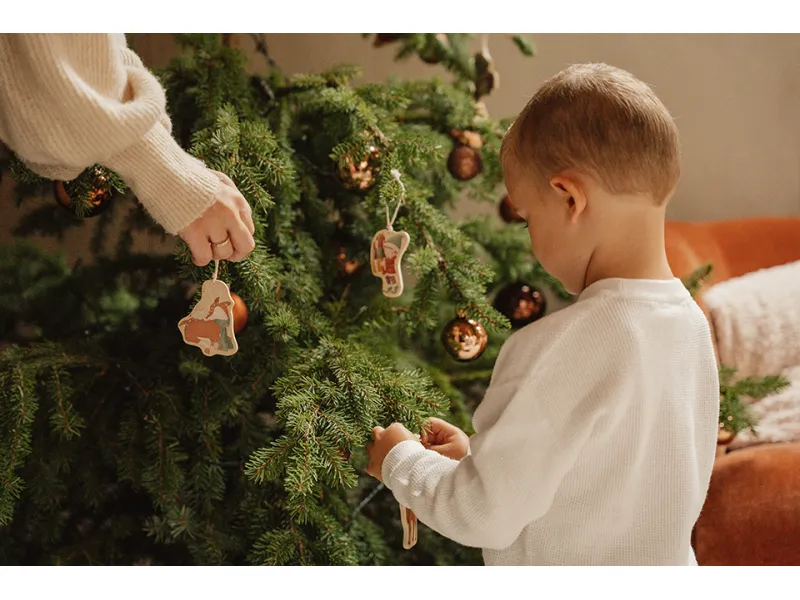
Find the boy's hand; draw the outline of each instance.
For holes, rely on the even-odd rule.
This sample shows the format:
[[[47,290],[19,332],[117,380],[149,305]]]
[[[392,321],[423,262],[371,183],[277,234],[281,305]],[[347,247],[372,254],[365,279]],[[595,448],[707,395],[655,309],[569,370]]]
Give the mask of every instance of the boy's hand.
[[[212,171],[224,183],[219,188],[216,201],[204,214],[179,233],[180,237],[187,243],[191,251],[194,264],[198,266],[205,266],[214,259],[238,262],[247,257],[254,248],[254,227],[251,208],[230,178],[221,172]]]
[[[375,427],[372,431],[372,436],[373,442],[369,443],[366,448],[369,456],[369,461],[367,470],[368,474],[382,482],[381,473],[382,467],[384,460],[393,447],[404,441],[411,440],[418,441],[417,436],[409,431],[401,423],[394,423],[387,428]]]
[[[468,452],[470,440],[466,433],[457,427],[438,418],[431,418],[428,423],[426,430],[421,436],[421,440],[425,447],[438,453],[455,460],[461,460]]]

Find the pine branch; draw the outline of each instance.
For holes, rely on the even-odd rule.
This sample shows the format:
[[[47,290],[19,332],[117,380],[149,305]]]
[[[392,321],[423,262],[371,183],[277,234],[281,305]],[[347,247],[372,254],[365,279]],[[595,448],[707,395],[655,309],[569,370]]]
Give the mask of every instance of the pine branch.
[[[760,399],[781,392],[791,384],[785,377],[778,375],[773,375],[762,377],[751,376],[736,380],[736,369],[722,365],[719,372],[720,384],[720,426],[735,434],[741,431],[748,429],[757,434],[756,428],[757,420],[745,402],[745,398]]]
[[[709,281],[713,272],[713,264],[707,264],[698,268],[691,274],[683,279],[684,285],[693,297],[697,295],[702,286],[707,284]]]

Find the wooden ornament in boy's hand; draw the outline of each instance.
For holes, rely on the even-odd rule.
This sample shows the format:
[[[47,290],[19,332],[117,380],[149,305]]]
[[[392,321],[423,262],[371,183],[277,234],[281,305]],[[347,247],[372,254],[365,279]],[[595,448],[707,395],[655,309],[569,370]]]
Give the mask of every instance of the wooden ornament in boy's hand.
[[[517,282],[506,285],[496,296],[494,306],[496,310],[508,318],[513,328],[519,328],[531,323],[544,316],[546,309],[546,301],[544,296],[538,289],[523,282]]]
[[[482,325],[473,319],[469,319],[463,314],[459,314],[458,317],[449,322],[445,327],[442,334],[442,341],[448,353],[456,360],[466,362],[479,358],[484,351],[488,341],[488,334]]]
[[[247,324],[249,313],[246,305],[242,298],[236,294],[231,292],[231,297],[233,301],[233,306],[232,311],[233,315],[234,333],[238,335],[240,333],[244,330]]]
[[[415,514],[407,507],[400,505],[400,512],[404,535],[403,538],[403,545],[404,549],[408,550],[414,547],[418,540],[418,521]]]

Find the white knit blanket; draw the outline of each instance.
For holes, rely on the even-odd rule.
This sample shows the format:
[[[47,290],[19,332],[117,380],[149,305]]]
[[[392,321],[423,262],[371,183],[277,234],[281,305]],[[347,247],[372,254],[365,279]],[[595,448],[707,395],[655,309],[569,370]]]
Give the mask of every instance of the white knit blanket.
[[[731,447],[742,447],[759,443],[800,441],[800,261],[772,268],[761,270],[711,286],[704,295],[703,300],[708,310],[717,345],[718,359],[724,365],[736,368],[738,377],[782,374],[793,384],[781,393],[761,399],[750,400],[752,411],[759,421],[757,428],[758,437],[744,431],[732,442]]]

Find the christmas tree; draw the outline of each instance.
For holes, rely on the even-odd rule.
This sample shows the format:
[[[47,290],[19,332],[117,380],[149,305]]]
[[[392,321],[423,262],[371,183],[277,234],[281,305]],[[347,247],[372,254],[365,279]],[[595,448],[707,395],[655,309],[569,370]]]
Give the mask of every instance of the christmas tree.
[[[69,183],[42,181],[13,155],[8,163],[23,208],[42,195],[50,198],[24,216],[15,232],[21,241],[0,250],[0,412],[0,562],[7,564],[479,564],[478,550],[461,548],[421,527],[419,545],[404,551],[398,507],[390,493],[365,475],[364,447],[374,426],[399,421],[418,433],[429,416],[444,416],[470,431],[469,415],[488,380],[497,351],[509,331],[545,313],[544,287],[567,296],[531,257],[528,235],[501,202],[508,223],[480,218],[453,220],[448,213],[463,194],[496,203],[502,195],[498,147],[508,124],[489,117],[482,102],[499,80],[487,46],[473,55],[466,34],[376,34],[373,44],[395,44],[398,57],[442,64],[453,77],[356,85],[359,69],[345,65],[322,73],[286,76],[270,58],[264,38],[256,41],[270,68],[256,75],[245,70],[245,57],[222,35],[180,35],[185,52],[159,74],[166,89],[174,136],[197,158],[231,177],[254,209],[256,248],[243,263],[219,263],[217,277],[231,287],[238,353],[213,357],[184,342],[177,325],[200,300],[200,284],[215,277],[215,265],[197,269],[182,243],[172,257],[133,252],[132,239],[158,230],[114,173],[97,164]],[[93,262],[71,265],[23,240],[29,234],[59,234],[96,216]],[[383,229],[409,233],[407,250],[376,244],[372,239]],[[516,37],[511,40],[526,54],[533,54],[529,41]],[[122,224],[118,240],[107,234],[112,223]],[[203,347],[202,334],[187,334]]]

